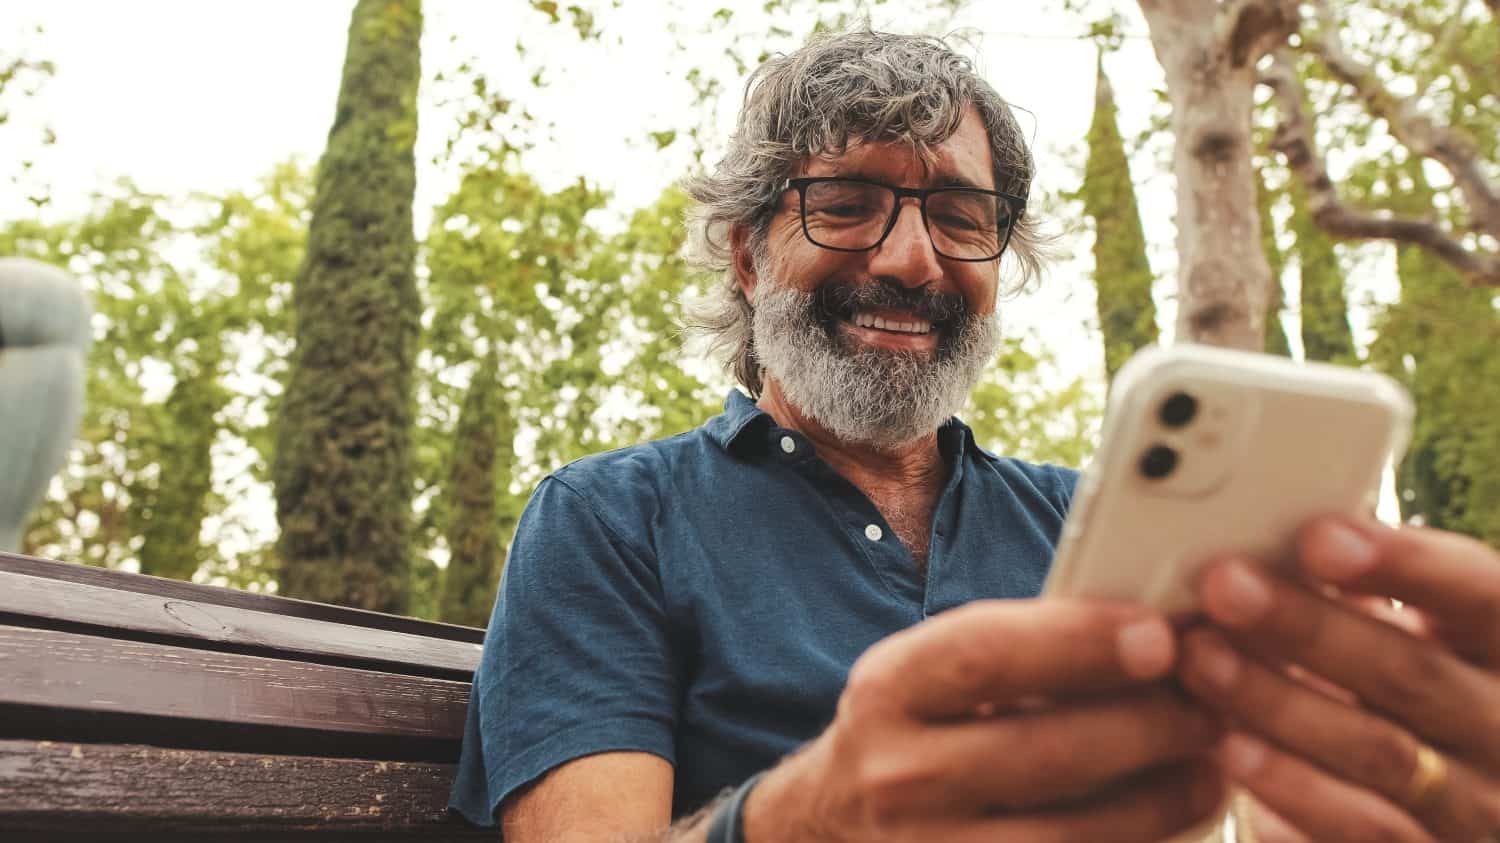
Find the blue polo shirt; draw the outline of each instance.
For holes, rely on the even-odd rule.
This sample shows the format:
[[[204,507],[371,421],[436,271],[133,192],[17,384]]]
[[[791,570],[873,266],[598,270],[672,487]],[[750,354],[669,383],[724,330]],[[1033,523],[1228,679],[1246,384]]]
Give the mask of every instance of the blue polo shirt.
[[[854,660],[872,644],[925,618],[978,598],[1029,598],[1039,594],[1077,477],[1074,471],[997,457],[977,447],[969,429],[955,418],[938,431],[940,448],[952,471],[935,510],[926,578],[870,500],[819,458],[807,438],[778,426],[741,393],[732,392],[722,413],[691,433],[581,459],[545,479],[532,496],[517,528],[475,680],[451,807],[474,823],[489,826],[502,798],[568,760],[606,751],[632,750],[656,754],[675,765],[674,816],[691,812],[723,790],[772,765],[826,728]]]

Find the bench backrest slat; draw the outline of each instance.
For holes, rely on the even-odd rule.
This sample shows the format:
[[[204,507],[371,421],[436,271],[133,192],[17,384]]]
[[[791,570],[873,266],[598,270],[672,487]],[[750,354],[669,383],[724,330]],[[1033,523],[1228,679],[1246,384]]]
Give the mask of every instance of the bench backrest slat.
[[[476,643],[273,614],[260,611],[0,571],[0,619],[14,624],[22,617],[58,628],[103,632],[115,638],[133,633],[226,650],[291,657],[354,666],[397,666],[423,673],[441,672],[454,679],[470,679],[482,647]]]
[[[5,665],[6,681],[0,683],[0,703],[121,714],[134,714],[242,724],[394,736],[456,740],[462,737],[468,694],[466,682],[394,674],[30,628],[0,625],[0,664]]]
[[[484,630],[356,609],[149,576],[0,552],[0,570],[58,580],[187,600],[268,612],[289,617],[296,617],[475,643],[482,643]]]
[[[0,740],[0,769],[7,770],[0,807],[0,827],[12,831],[66,831],[76,834],[151,832],[152,836],[193,832],[205,840],[236,832],[305,830],[337,833],[404,832],[403,839],[419,839],[425,831],[446,840],[494,839],[494,832],[467,831],[449,822],[444,814],[451,768],[440,764],[316,758],[22,740]]]

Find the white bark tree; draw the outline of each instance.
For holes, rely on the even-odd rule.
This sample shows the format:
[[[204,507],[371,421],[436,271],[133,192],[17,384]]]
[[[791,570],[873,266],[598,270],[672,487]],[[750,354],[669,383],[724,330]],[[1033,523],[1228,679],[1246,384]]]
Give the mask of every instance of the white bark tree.
[[[1255,180],[1251,163],[1251,119],[1258,61],[1283,43],[1300,23],[1296,0],[1140,0],[1155,52],[1165,71],[1175,139],[1174,165],[1178,199],[1179,307],[1177,331],[1178,339],[1250,350],[1261,349],[1271,278],[1261,239]]]

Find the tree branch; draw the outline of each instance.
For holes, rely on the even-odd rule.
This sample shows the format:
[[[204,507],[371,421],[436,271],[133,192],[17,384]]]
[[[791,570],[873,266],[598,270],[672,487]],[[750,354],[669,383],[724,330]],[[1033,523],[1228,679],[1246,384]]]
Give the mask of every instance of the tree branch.
[[[1317,37],[1308,39],[1308,45],[1323,61],[1336,78],[1352,87],[1373,116],[1386,120],[1393,135],[1413,153],[1436,160],[1445,167],[1468,206],[1476,228],[1500,239],[1500,192],[1486,177],[1473,142],[1452,128],[1437,124],[1418,111],[1417,97],[1399,97],[1387,91],[1370,68],[1360,63],[1347,52],[1338,33],[1338,24],[1326,0],[1314,0],[1320,31]],[[1493,6],[1500,0],[1489,0]]]
[[[1298,3],[1293,0],[1231,0],[1220,12],[1217,25],[1221,47],[1230,58],[1232,66],[1238,68],[1253,66],[1265,55],[1281,46],[1292,33],[1297,31],[1300,21]]]
[[[1421,246],[1451,265],[1473,285],[1500,286],[1500,255],[1469,249],[1433,221],[1397,217],[1391,214],[1366,212],[1351,208],[1340,200],[1315,142],[1315,130],[1295,68],[1286,50],[1273,53],[1273,60],[1260,79],[1274,92],[1279,112],[1278,124],[1271,142],[1272,148],[1284,155],[1293,174],[1307,190],[1309,210],[1317,224],[1332,236],[1344,239],[1380,239]]]

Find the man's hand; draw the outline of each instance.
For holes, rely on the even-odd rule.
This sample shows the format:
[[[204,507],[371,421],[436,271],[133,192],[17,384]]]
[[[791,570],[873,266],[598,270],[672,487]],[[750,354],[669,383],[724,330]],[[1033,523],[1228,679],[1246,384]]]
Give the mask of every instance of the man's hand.
[[[1373,522],[1328,518],[1311,523],[1299,539],[1300,582],[1268,575],[1247,560],[1226,560],[1209,567],[1199,582],[1199,594],[1212,624],[1187,634],[1182,672],[1186,686],[1236,724],[1224,747],[1225,765],[1232,777],[1280,818],[1316,840],[1500,841],[1500,555],[1476,541],[1438,531],[1388,528]],[[1369,609],[1368,595],[1399,599],[1401,611]]]
[[[954,610],[876,644],[854,665],[834,721],[821,737],[766,776],[752,793],[745,810],[746,839],[753,843],[776,841],[1146,841],[1159,840],[1209,818],[1224,799],[1223,781],[1208,757],[1220,733],[1214,717],[1157,680],[1170,671],[1175,657],[1174,635],[1164,619],[1133,607],[1066,601],[983,601]]]

